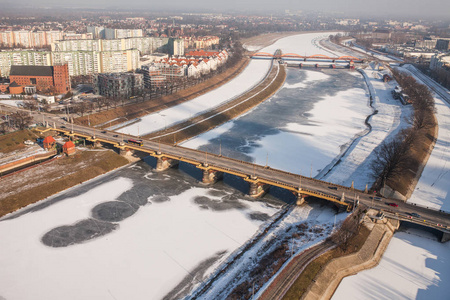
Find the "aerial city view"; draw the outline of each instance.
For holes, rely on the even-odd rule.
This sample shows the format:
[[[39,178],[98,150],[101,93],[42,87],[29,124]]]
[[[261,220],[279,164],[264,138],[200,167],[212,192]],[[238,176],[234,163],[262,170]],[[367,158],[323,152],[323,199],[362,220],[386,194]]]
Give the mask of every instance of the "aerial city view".
[[[336,299],[450,299],[450,1],[355,1],[349,0],[297,1],[142,1],[4,0],[0,12],[0,284],[0,300],[181,299]]]

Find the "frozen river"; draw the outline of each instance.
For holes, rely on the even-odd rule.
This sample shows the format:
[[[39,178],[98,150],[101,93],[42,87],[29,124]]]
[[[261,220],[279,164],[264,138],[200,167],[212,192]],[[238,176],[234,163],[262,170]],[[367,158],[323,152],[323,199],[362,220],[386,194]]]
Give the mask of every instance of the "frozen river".
[[[281,205],[295,200],[292,194],[276,188],[264,197],[265,202],[253,201],[245,195],[249,186],[240,179],[226,175],[224,181],[207,188],[199,183],[201,172],[190,165],[181,164],[180,168],[161,173],[155,173],[150,166],[155,164],[152,159],[149,164],[142,162],[120,169],[67,191],[0,221],[0,298],[11,299],[158,299],[186,295],[254,236],[263,230],[280,211]],[[348,147],[368,130],[364,121],[373,111],[369,104],[369,96],[362,75],[356,71],[288,69],[286,83],[273,97],[239,118],[186,142],[185,146],[225,155],[313,177],[325,176]],[[260,76],[267,69],[266,62],[252,62],[242,75],[224,85],[224,96],[217,98],[211,92],[184,106],[175,106],[176,111],[164,111],[144,118],[139,125],[140,133],[152,131],[181,120],[235,96],[239,89],[232,89],[237,79],[242,89],[254,84],[246,79],[257,68]],[[261,51],[272,52],[279,48],[286,52],[305,54],[332,54],[318,46],[317,41],[330,33],[315,33],[284,38]],[[297,226],[299,222],[312,222],[331,231],[335,212],[316,204],[311,204],[294,210],[282,226]],[[371,148],[388,135],[394,121],[398,123],[401,112],[394,102],[390,114],[382,139],[370,141]],[[338,183],[347,183],[355,170],[350,168]],[[317,236],[308,237],[309,246],[321,240]],[[132,133],[138,128],[136,124],[122,130]],[[360,158],[370,155],[361,150]],[[221,285],[227,286],[229,281],[221,281]],[[220,295],[223,290],[210,292]],[[298,249],[306,245],[305,239]]]
[[[227,181],[236,188],[220,183],[211,188],[204,187],[198,183],[201,173],[186,165],[179,170],[170,170],[164,173],[155,173],[148,164],[141,162],[88,182],[30,208],[25,209],[11,218],[0,221],[0,299],[161,299],[186,278],[189,283],[182,286],[188,289],[202,281],[203,276],[219,265],[230,253],[242,245],[257,232],[260,226],[279,210],[280,204],[272,205],[262,202],[249,201],[239,190],[245,186],[244,182]]]

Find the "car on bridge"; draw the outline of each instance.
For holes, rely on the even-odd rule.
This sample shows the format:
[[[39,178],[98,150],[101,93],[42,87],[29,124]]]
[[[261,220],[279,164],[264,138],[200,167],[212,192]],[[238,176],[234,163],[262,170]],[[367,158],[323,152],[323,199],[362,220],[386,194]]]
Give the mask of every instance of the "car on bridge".
[[[394,207],[398,207],[398,204],[394,203],[387,203],[387,205]]]
[[[420,214],[414,213],[409,214],[414,217],[419,218],[422,216],[418,215]]]

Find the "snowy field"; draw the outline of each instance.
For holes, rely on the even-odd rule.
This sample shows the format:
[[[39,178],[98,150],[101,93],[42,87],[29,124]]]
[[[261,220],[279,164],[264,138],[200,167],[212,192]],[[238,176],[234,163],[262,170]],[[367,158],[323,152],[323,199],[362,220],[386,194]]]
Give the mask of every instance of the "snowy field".
[[[224,197],[230,197],[229,192],[212,188],[192,187],[170,197],[153,196],[132,216],[122,221],[114,231],[101,237],[66,247],[50,247],[43,244],[41,240],[46,233],[55,228],[73,224],[92,216],[94,207],[105,202],[117,200],[132,191],[135,181],[129,178],[119,177],[96,184],[97,179],[89,183],[93,186],[82,194],[65,199],[42,209],[0,222],[0,238],[2,242],[0,249],[0,299],[161,299],[186,277],[195,285],[202,281],[202,272],[214,270],[229,254],[247,241],[258,229],[263,222],[251,216],[255,214],[267,218],[279,210],[260,202],[252,202],[236,199],[233,203],[236,207],[228,207]],[[168,175],[140,171],[149,189],[157,182],[169,182],[175,179]],[[200,266],[206,269],[198,274],[193,271]],[[198,277],[192,279],[189,272],[194,272]],[[136,172],[140,166],[134,166]]]
[[[450,212],[450,191],[449,187],[450,179],[450,105],[444,101],[441,97],[435,94],[434,97],[435,101],[436,115],[439,127],[438,136],[435,146],[425,167],[418,183],[411,197],[408,202]],[[420,82],[425,84],[421,79],[411,74]],[[406,68],[400,68],[400,70],[408,72]],[[448,93],[448,91],[444,89],[444,92]],[[408,68],[414,68],[410,66]]]
[[[410,126],[407,121],[411,113],[411,107],[402,105],[400,101],[393,99],[391,92],[397,84],[394,80],[386,84],[381,80],[383,75],[376,70],[372,65],[362,71],[365,78],[368,83],[373,99],[372,107],[378,112],[370,118],[371,130],[351,144],[347,151],[340,157],[341,161],[334,167],[332,171],[321,179],[343,185],[350,185],[353,180],[357,189],[364,189],[366,184],[370,185],[373,184],[373,179],[370,174],[370,165],[374,158],[373,151],[377,148],[381,141],[394,138],[399,131]]]
[[[142,117],[140,122],[124,127],[117,131],[127,134],[138,135],[144,135],[164,128],[183,121],[203,112],[207,111],[224,103],[243,93],[261,81],[266,75],[271,63],[269,60],[252,60],[244,71],[235,78],[218,88],[194,99],[184,103],[168,109]],[[301,54],[306,53],[310,55],[315,54],[329,54],[312,42],[316,38],[325,37],[329,36],[329,33],[314,33],[291,36],[281,39],[272,45],[260,50],[266,52],[273,53],[278,49],[282,49],[284,53],[292,52]]]
[[[8,105],[11,106],[18,107],[19,104],[23,103],[23,100],[0,100],[0,104]]]
[[[399,232],[395,233],[384,254],[378,266],[372,269],[361,272],[356,275],[344,278],[340,284],[332,298],[333,300],[368,299],[378,300],[383,299],[389,300],[394,299],[415,299],[419,300],[440,299],[449,299],[450,291],[450,243],[441,243],[430,233],[409,228],[406,232]]]

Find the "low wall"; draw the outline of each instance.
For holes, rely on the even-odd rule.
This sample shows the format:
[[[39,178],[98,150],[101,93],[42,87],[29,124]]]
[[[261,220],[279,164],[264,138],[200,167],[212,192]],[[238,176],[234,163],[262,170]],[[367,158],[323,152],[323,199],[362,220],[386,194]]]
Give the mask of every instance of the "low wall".
[[[23,158],[0,166],[0,174],[3,173],[25,166],[25,165],[33,163],[37,161],[41,161],[46,159],[57,154],[56,150],[55,150],[40,154],[39,154]]]
[[[372,268],[378,264],[393,235],[396,228],[398,228],[398,220],[391,224],[389,221],[385,223],[374,224],[372,230],[365,243],[359,251],[350,255],[333,259],[324,266],[300,299],[330,299],[343,278],[347,276],[353,275],[363,270]]]

